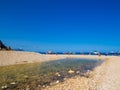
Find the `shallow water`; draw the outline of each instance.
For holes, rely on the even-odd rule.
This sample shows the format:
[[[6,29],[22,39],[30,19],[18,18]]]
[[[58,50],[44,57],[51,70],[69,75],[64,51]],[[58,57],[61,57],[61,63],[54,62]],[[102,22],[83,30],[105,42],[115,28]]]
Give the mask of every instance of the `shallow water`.
[[[52,73],[57,72],[59,72],[63,74],[69,73],[68,72],[70,69],[76,71],[81,71],[79,72],[84,73],[89,70],[94,70],[92,69],[99,65],[103,62],[103,60],[99,60],[85,59],[80,59],[70,58],[66,58],[68,59],[57,60],[55,61],[45,62],[41,65],[41,69],[47,72],[43,72],[46,73],[54,72]]]
[[[85,73],[88,71],[93,70],[96,66],[101,65],[104,61],[105,60],[85,59],[81,59],[77,58],[79,59],[73,58],[68,58],[64,59],[52,61],[42,63],[41,67],[40,65],[40,71],[41,69],[40,75],[42,76],[47,75],[45,76],[49,77],[48,82],[47,79],[45,84],[48,85],[50,85],[51,82],[55,82],[57,81],[61,82],[64,81],[65,78],[70,78],[75,76],[78,75],[86,77],[88,77]],[[72,72],[74,73],[69,73],[70,70],[74,71]],[[57,72],[57,76],[56,74]]]
[[[96,66],[100,65],[103,61],[104,60],[98,60],[82,59],[69,58],[65,59],[59,60],[45,62],[41,63],[26,64],[20,65],[16,65],[0,67],[0,72],[3,72],[1,73],[0,74],[0,86],[8,85],[7,89],[10,90],[25,89],[29,87],[30,89],[34,90],[34,89],[39,87],[40,88],[50,85],[54,82],[55,83],[61,82],[65,80],[65,78],[75,77],[74,76],[76,75],[85,76],[84,74],[89,70],[93,70]],[[13,85],[9,84],[12,82],[16,83]],[[71,73],[69,73],[70,70],[74,71]]]
[[[48,72],[51,71],[49,72],[54,72],[61,71],[59,72],[70,70],[68,69],[77,70],[77,69],[81,70],[82,73],[82,71],[91,70],[95,67],[99,65],[103,62],[103,60],[99,60],[85,59],[80,59],[70,58],[66,58],[68,59],[57,60],[53,61],[45,62],[40,66],[41,68],[42,69],[43,69]],[[44,73],[46,73],[45,71]]]

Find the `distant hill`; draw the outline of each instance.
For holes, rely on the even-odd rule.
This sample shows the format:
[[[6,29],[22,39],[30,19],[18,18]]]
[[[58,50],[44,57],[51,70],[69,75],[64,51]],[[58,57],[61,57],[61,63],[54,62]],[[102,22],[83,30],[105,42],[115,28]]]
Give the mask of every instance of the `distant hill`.
[[[12,50],[10,46],[5,46],[1,40],[0,41],[0,51],[3,50]]]

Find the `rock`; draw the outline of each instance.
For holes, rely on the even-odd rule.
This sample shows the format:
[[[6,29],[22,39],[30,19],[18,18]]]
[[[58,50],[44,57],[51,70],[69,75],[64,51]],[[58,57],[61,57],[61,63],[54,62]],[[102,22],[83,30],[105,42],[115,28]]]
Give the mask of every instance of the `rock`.
[[[3,44],[1,40],[0,41],[0,50],[12,50],[11,47],[8,47]]]
[[[13,82],[9,84],[14,85],[17,84],[15,83],[17,82]]]
[[[70,69],[68,72],[69,74],[73,74],[74,72],[74,71]]]
[[[80,74],[80,71],[76,71],[76,74]]]
[[[52,84],[54,83],[50,83],[50,86],[54,85]]]
[[[45,85],[41,86],[44,88],[45,88]]]
[[[61,76],[58,71],[56,74],[55,72],[55,75],[60,77]]]
[[[3,90],[8,88],[8,86],[6,85],[4,86],[2,86],[1,89]]]
[[[61,81],[57,80],[56,83],[59,83]]]

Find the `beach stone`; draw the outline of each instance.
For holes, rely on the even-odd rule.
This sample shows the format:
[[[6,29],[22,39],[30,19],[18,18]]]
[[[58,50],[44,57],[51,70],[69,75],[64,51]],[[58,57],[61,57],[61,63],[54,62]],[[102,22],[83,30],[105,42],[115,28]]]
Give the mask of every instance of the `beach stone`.
[[[17,82],[13,82],[9,84],[14,85],[17,84],[15,83]]]
[[[61,76],[58,71],[56,74],[55,72],[55,75],[60,77]]]
[[[44,88],[45,86],[46,85],[41,86]]]
[[[76,71],[76,74],[80,74],[80,71]]]
[[[2,86],[1,89],[4,89],[6,87]]]
[[[67,78],[62,79],[65,80],[67,80]]]
[[[59,83],[61,81],[57,80],[56,83]]]
[[[8,88],[8,85],[4,85],[6,86],[2,86],[1,89],[3,90]]]
[[[50,86],[54,84],[52,83],[50,83]]]
[[[70,69],[68,72],[70,74],[74,74],[72,73],[76,72]]]

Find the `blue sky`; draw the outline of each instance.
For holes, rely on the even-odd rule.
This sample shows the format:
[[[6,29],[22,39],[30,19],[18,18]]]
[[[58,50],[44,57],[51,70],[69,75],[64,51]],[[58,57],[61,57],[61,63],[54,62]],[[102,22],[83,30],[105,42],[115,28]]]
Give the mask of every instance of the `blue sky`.
[[[120,50],[120,41],[119,43],[120,38],[119,33],[120,35],[120,1],[116,0],[0,0],[0,39],[7,45],[9,45],[14,48],[22,48],[26,50],[30,50],[35,51],[37,50],[42,51],[52,50],[53,51],[86,51],[97,50],[99,51]]]

